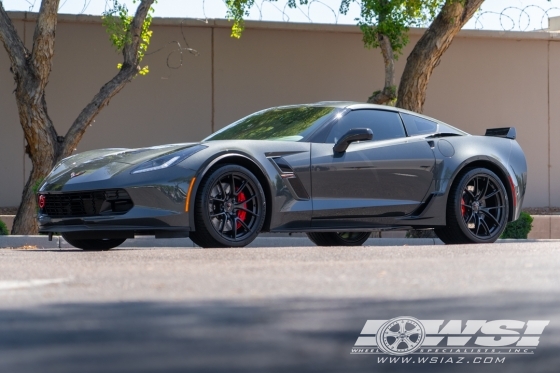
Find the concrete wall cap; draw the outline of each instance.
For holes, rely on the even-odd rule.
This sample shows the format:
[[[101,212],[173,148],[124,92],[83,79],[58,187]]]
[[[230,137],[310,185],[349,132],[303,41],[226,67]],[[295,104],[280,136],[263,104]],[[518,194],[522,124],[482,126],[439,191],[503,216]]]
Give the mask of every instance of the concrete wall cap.
[[[346,33],[362,33],[358,26],[352,25],[308,23],[264,21],[255,21],[249,20],[245,22],[245,29],[264,29],[294,31],[329,32]],[[560,32],[556,31],[515,31],[493,30],[462,30],[456,37],[513,39],[518,40],[536,39],[541,40],[557,40],[560,36]],[[182,25],[190,27],[231,28],[232,22],[224,19],[169,18],[155,17],[151,23],[156,26],[177,26]],[[101,23],[101,16],[89,15],[81,14],[77,15],[71,14],[59,14],[58,19],[58,23]],[[34,22],[38,17],[38,13],[31,12],[7,11],[8,14],[12,20],[26,21],[30,21]],[[410,35],[420,35],[425,32],[426,28],[410,28]]]

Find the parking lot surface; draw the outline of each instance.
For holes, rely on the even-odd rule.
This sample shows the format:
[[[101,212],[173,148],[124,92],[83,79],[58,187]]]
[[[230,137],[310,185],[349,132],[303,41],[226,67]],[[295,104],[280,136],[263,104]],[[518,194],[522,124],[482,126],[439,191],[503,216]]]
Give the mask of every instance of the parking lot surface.
[[[110,372],[189,371],[212,372],[337,372],[422,371],[557,372],[560,365],[560,244],[556,242],[513,242],[488,245],[369,247],[347,248],[290,247],[227,249],[171,248],[127,248],[95,253],[65,248],[44,250],[0,249],[0,372]],[[419,319],[498,320],[551,320],[532,356],[507,356],[506,361],[498,364],[405,364],[379,363],[377,355],[357,355],[349,353],[368,319],[390,319],[399,316],[412,316]]]

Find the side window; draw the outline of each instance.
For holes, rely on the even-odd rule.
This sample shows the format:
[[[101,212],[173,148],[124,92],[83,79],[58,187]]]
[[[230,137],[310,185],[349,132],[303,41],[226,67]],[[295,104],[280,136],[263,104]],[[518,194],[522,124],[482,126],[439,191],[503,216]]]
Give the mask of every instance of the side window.
[[[466,133],[455,128],[451,126],[442,124],[440,124],[442,123],[438,124],[438,132],[443,133],[451,133],[459,135],[465,135]]]
[[[404,122],[408,135],[411,136],[426,134],[429,134],[437,132],[438,123],[423,118],[408,114],[401,113],[402,118]]]
[[[326,141],[328,143],[336,143],[348,130],[358,128],[370,128],[373,133],[373,141],[377,141],[405,137],[406,135],[400,118],[398,113],[394,112],[379,110],[355,110],[348,113],[339,120],[333,127]]]

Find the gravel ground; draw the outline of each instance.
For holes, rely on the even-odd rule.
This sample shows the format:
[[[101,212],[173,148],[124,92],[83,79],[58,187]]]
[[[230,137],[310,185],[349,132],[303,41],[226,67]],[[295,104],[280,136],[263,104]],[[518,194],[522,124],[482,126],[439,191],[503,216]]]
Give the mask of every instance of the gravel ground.
[[[17,212],[18,207],[0,207],[0,215],[15,215]]]

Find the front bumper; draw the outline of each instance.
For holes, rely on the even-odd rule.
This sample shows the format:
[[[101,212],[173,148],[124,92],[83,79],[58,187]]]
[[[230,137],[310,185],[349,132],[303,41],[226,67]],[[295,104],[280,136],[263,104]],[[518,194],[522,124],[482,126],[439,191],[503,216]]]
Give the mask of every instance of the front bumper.
[[[188,214],[162,210],[138,207],[135,207],[127,213],[123,215],[114,216],[97,216],[77,218],[54,218],[44,215],[38,215],[39,229],[39,233],[60,233],[75,234],[84,239],[91,238],[99,238],[101,235],[104,238],[132,238],[137,235],[153,235],[159,238],[188,237],[190,230],[188,222]]]
[[[187,237],[190,231],[189,215],[185,210],[185,204],[184,193],[177,193],[177,188],[164,188],[156,186],[124,188],[134,203],[133,207],[125,213],[105,214],[99,214],[91,216],[48,216],[40,210],[38,215],[39,233],[62,233],[77,235],[81,238],[99,238],[102,234],[103,238],[132,238],[136,235],[154,235],[158,238]],[[41,194],[58,193],[56,192],[40,191]]]

